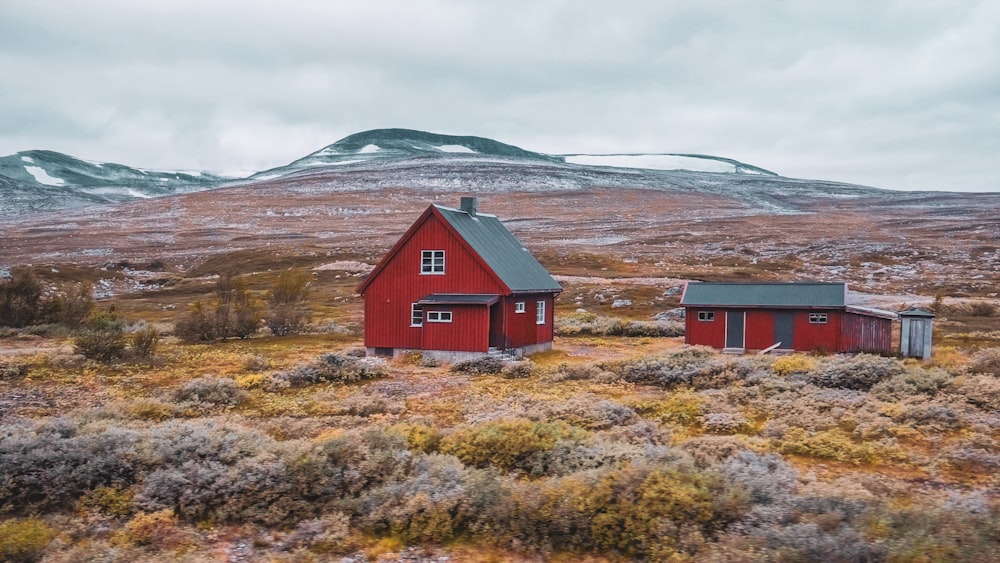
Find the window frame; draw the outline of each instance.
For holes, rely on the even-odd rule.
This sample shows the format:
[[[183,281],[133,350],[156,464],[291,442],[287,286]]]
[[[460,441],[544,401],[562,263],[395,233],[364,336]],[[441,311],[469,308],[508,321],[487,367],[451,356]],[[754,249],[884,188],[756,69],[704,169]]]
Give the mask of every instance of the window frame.
[[[536,325],[544,325],[547,323],[546,314],[546,300],[537,300],[536,303]]]
[[[434,311],[425,311],[426,323],[453,323],[453,313],[449,310],[436,310]]]
[[[697,320],[700,322],[715,322],[715,311],[697,311]]]
[[[519,302],[515,302],[514,311],[515,313],[522,314],[526,312],[526,302],[522,301],[517,301]]]
[[[446,259],[445,250],[421,250],[420,275],[445,275],[446,271]]]
[[[810,324],[828,324],[829,320],[828,313],[817,313],[811,312],[808,319]]]
[[[411,303],[411,310],[410,327],[422,327],[424,323],[424,315],[423,306],[418,303]],[[415,320],[419,320],[419,322],[414,322]]]

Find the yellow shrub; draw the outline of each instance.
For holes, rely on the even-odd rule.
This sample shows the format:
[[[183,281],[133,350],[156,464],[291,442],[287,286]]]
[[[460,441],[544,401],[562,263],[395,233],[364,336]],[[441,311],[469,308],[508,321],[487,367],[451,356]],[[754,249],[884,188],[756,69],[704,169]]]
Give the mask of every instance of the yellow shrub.
[[[439,447],[442,437],[441,432],[430,425],[405,423],[392,426],[389,430],[400,434],[406,438],[409,449],[429,453],[437,451]]]
[[[775,360],[771,367],[772,371],[778,376],[785,377],[794,373],[804,373],[809,371],[815,367],[815,359],[811,357],[796,354],[796,355],[783,356]]]
[[[36,560],[42,552],[56,536],[57,532],[40,519],[33,518],[8,520],[0,523],[0,560],[15,562]]]
[[[897,446],[867,443],[857,443],[844,431],[836,428],[815,433],[811,435],[803,428],[793,427],[786,431],[779,447],[779,452],[822,458],[832,459],[857,465],[866,464],[873,464],[883,460],[904,461],[908,458]]]
[[[102,486],[94,489],[85,494],[77,504],[78,511],[85,513],[99,512],[110,516],[119,518],[128,516],[132,513],[133,505],[133,491],[129,489],[122,489]]]
[[[580,440],[586,436],[586,431],[560,421],[550,422],[537,422],[521,419],[508,419],[488,423],[456,432],[441,441],[440,452],[454,455],[467,464],[479,467],[494,466],[507,472],[515,469],[528,470],[525,466],[533,454],[546,451],[552,448],[557,441],[565,439]]]
[[[236,378],[237,387],[244,389],[256,389],[262,387],[268,379],[270,377],[263,373],[250,373],[252,374],[243,375]]]
[[[112,543],[116,545],[133,545],[138,546],[151,545],[162,548],[166,540],[175,534],[178,528],[178,519],[169,508],[151,513],[141,513],[137,515],[112,537]]]

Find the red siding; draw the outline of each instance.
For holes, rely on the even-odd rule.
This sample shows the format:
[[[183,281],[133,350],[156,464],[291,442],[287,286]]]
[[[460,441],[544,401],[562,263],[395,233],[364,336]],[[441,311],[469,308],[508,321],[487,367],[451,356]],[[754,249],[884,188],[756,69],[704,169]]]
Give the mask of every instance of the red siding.
[[[831,352],[866,352],[892,353],[892,320],[835,310],[798,310],[793,312],[793,327],[794,333],[792,350],[807,352],[821,350]],[[692,345],[704,345],[724,349],[726,338],[725,309],[687,307],[685,318],[686,331],[684,343]],[[745,350],[765,350],[775,343],[775,316],[779,310],[763,309],[747,309],[745,320]],[[810,312],[827,313],[827,323],[809,323]],[[715,312],[715,321],[698,321],[698,311]]]
[[[424,311],[451,311],[453,316],[452,323],[425,322],[423,329],[423,340],[421,349],[459,351],[484,352],[488,351],[489,317],[489,307],[482,305],[476,306],[441,306],[427,307]]]
[[[507,337],[505,346],[509,348],[521,347],[551,341],[553,337],[553,314],[554,298],[552,294],[519,294],[508,297],[505,301],[505,313],[506,323],[505,330]],[[545,303],[545,324],[537,324],[537,304],[540,300]],[[515,312],[516,302],[524,302],[526,310],[522,313]]]
[[[745,349],[750,350],[763,350],[775,344],[774,332],[775,326],[774,311],[766,310],[747,310],[745,322]]]
[[[507,296],[508,290],[487,267],[442,220],[429,210],[408,232],[362,287],[365,299],[365,347],[484,352],[492,345],[505,348],[519,347],[551,341],[553,337],[553,315],[554,293]],[[431,293],[480,294],[498,294],[502,299],[492,307],[483,305],[441,306],[425,307],[425,311],[450,310],[453,314],[452,323],[424,323],[422,327],[410,327],[411,305]],[[420,275],[421,254],[422,250],[445,250],[445,275]],[[537,301],[545,301],[545,324],[536,324]],[[525,313],[515,313],[515,304],[518,300],[525,302]]]
[[[504,294],[507,290],[500,285],[492,274],[433,213],[410,236],[365,290],[365,346],[371,347],[431,349],[421,336],[423,329],[409,326],[411,304],[432,293],[471,293]],[[488,319],[486,328],[474,332],[453,326],[448,350],[487,350],[481,341],[488,337]],[[421,250],[445,250],[445,275],[420,275]],[[432,332],[438,333],[446,329],[436,327]],[[444,341],[435,334],[435,341]]]
[[[810,310],[795,311],[794,324],[794,351],[813,351],[840,352],[839,342],[843,312],[838,311],[814,311],[828,314],[828,323],[809,323]]]
[[[725,344],[725,330],[726,326],[725,315],[725,310],[721,309],[699,308],[687,308],[685,318],[685,343],[691,345],[702,345],[722,349]],[[698,321],[698,311],[715,312],[715,321]]]
[[[859,352],[892,353],[893,349],[892,343],[893,321],[889,319],[847,312],[844,316],[840,350],[846,352]]]

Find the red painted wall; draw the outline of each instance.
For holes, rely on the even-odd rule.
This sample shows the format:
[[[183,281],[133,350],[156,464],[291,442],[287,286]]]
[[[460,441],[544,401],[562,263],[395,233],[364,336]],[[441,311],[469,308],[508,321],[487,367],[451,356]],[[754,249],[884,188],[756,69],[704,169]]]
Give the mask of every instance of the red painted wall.
[[[747,310],[745,320],[745,349],[750,350],[763,350],[775,344],[774,332],[775,328],[774,312],[769,310]]]
[[[418,327],[410,327],[411,304],[432,293],[470,293],[503,294],[507,291],[450,230],[432,213],[404,244],[365,290],[365,346],[370,347],[432,349],[421,335],[424,331]],[[487,350],[481,342],[488,338],[488,320],[486,328],[477,331],[459,330],[453,321],[451,330],[455,334],[447,340],[452,343],[446,350]],[[420,274],[421,254],[422,250],[445,250],[445,275]],[[433,341],[442,343],[445,339],[439,333],[447,329],[447,323],[442,323],[446,327],[434,327]]]
[[[892,340],[893,328],[893,320],[847,312],[843,318],[841,341],[841,351],[848,352],[865,352],[884,353],[888,354],[893,352]]]
[[[820,350],[831,352],[857,352],[866,351],[888,353],[892,351],[892,336],[893,324],[891,320],[841,311],[831,310],[812,312],[825,312],[828,316],[827,323],[809,323],[809,310],[794,311],[793,322],[794,337],[793,350],[806,352]],[[720,349],[725,347],[726,333],[726,309],[687,307],[685,318],[685,344],[704,345]],[[745,320],[745,350],[765,350],[775,343],[775,314],[779,311],[766,309],[747,309]],[[698,311],[710,311],[715,313],[715,321],[698,321]]]
[[[553,314],[554,298],[552,294],[517,294],[506,298],[504,302],[504,312],[506,319],[506,330],[507,338],[506,347],[519,347],[551,341],[553,337]],[[536,323],[537,305],[538,301],[543,301],[545,305],[545,323],[541,325]],[[525,313],[515,313],[516,302],[525,302]]]
[[[365,290],[365,347],[487,352],[491,328],[498,335],[495,343],[503,347],[518,347],[552,341],[554,294],[529,294],[501,297],[491,321],[490,306],[445,306],[425,307],[425,310],[452,310],[453,323],[424,323],[422,327],[410,327],[411,304],[432,293],[472,293],[505,295],[507,290],[490,271],[438,217],[431,213],[402,244],[389,262],[385,264]],[[420,274],[421,254],[422,250],[445,250],[445,275]],[[536,302],[545,300],[545,325],[536,325]],[[525,301],[525,313],[514,313],[517,301]]]
[[[722,349],[725,344],[725,333],[726,319],[725,310],[719,309],[686,308],[685,323],[685,343],[691,345],[702,345]],[[715,321],[698,321],[698,311],[707,311],[715,313]]]
[[[486,305],[470,306],[441,305],[441,306],[426,307],[424,311],[451,311],[453,318],[451,323],[424,322],[422,344],[419,348],[429,350],[439,350],[484,352],[488,350],[489,318],[489,309]]]

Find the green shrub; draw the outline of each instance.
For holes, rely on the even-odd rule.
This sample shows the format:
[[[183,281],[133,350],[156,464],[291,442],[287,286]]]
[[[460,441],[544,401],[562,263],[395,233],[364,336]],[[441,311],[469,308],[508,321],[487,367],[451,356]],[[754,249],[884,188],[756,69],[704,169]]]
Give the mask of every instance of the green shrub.
[[[949,373],[941,369],[909,368],[904,372],[884,380],[875,385],[871,389],[872,395],[883,400],[896,401],[917,395],[924,395],[933,396],[950,384],[953,378]]]
[[[19,328],[31,325],[38,319],[40,303],[42,299],[42,285],[28,268],[19,268],[14,270],[11,277],[0,281],[0,326]]]
[[[146,326],[132,333],[129,338],[130,343],[130,347],[136,357],[147,360],[153,357],[159,344],[160,335],[156,327]]]
[[[454,455],[467,464],[482,468],[492,466],[507,472],[516,470],[530,471],[533,455],[550,450],[559,440],[582,440],[586,435],[585,431],[560,421],[552,422],[537,422],[521,419],[509,419],[491,422],[457,431],[442,440],[439,448],[442,453]]]
[[[850,435],[841,430],[836,428],[810,434],[801,428],[793,427],[786,430],[779,446],[779,452],[822,458],[828,458],[857,465],[868,464],[889,460],[902,461],[907,458],[897,446],[859,442],[854,441]]]
[[[267,298],[267,311],[265,317],[265,323],[274,335],[281,336],[299,333],[308,321],[310,313],[306,303],[308,292],[309,275],[303,271],[287,271],[281,273],[272,285]]]
[[[0,522],[0,560],[15,563],[37,561],[43,551],[59,533],[43,521],[36,518],[28,518],[26,519],[16,519]]]
[[[95,313],[89,320],[86,327],[74,340],[75,351],[87,358],[103,362],[109,362],[121,358],[124,354],[126,347],[126,342],[123,323],[113,311]]]

